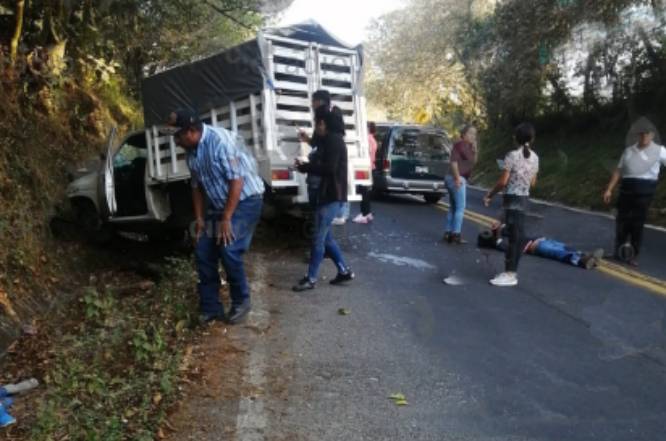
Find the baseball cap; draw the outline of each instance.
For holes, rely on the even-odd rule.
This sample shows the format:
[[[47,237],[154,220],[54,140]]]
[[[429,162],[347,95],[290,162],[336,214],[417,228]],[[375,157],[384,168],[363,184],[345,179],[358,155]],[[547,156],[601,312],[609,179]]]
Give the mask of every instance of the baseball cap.
[[[170,114],[167,120],[166,125],[160,128],[161,133],[174,136],[181,131],[188,129],[199,124],[200,120],[196,113],[190,109],[180,108],[182,109],[177,109]]]
[[[635,133],[655,133],[656,129],[653,123],[646,118],[640,118],[634,125],[633,129]]]

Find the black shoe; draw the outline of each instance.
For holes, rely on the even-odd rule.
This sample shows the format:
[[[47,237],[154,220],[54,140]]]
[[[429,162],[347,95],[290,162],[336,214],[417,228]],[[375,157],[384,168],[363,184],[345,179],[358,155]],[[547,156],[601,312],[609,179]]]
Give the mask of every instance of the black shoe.
[[[580,261],[580,266],[585,269],[590,270],[597,266],[597,261],[595,257],[593,255],[589,254],[584,254]]]
[[[441,241],[445,243],[449,243],[450,245],[452,238],[452,234],[449,232],[445,232],[444,236],[443,236]]]
[[[332,285],[336,285],[351,281],[355,278],[355,276],[353,272],[349,270],[345,273],[338,273],[335,278],[328,282]]]
[[[300,292],[308,290],[311,290],[315,288],[315,283],[314,283],[307,277],[305,277],[299,281],[298,284],[292,287],[292,290],[296,292]]]
[[[232,306],[227,322],[230,324],[235,324],[239,323],[244,320],[251,309],[251,304],[249,300],[247,300],[237,306]]]
[[[224,321],[225,317],[223,313],[217,314],[210,314],[204,313],[199,315],[199,323],[203,325],[211,324],[215,321]]]
[[[461,234],[452,234],[451,237],[451,242],[459,245],[466,244],[467,244],[467,241],[462,238]]]

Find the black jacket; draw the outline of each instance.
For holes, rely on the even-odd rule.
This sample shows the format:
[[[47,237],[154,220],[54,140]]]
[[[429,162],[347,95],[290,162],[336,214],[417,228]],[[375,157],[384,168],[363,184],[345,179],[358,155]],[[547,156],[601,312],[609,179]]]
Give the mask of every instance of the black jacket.
[[[319,203],[324,204],[341,201],[342,202],[347,201],[347,177],[348,173],[347,148],[343,138],[340,134],[330,133],[324,137],[318,139],[318,159],[316,162],[303,164],[298,167],[300,172],[321,176],[321,181],[319,189]]]

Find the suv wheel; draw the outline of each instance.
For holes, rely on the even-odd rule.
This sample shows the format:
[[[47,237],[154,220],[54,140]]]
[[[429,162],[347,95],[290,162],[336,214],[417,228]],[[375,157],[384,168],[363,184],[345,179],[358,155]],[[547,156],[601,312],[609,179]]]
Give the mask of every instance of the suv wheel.
[[[426,203],[431,204],[435,204],[439,202],[442,197],[442,193],[430,193],[428,194],[424,194],[424,198]]]

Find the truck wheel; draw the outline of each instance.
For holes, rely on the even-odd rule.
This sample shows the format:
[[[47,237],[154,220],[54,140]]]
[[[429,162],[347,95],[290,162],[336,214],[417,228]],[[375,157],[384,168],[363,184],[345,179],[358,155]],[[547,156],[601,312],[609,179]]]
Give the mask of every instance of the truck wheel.
[[[439,202],[442,197],[442,193],[431,193],[429,194],[425,194],[424,197],[426,203],[431,204],[435,204]]]
[[[91,202],[85,201],[79,201],[75,206],[77,223],[80,225],[87,241],[96,245],[102,245],[107,244],[113,239],[114,233],[113,227],[107,223],[103,222],[100,218],[95,207]]]

